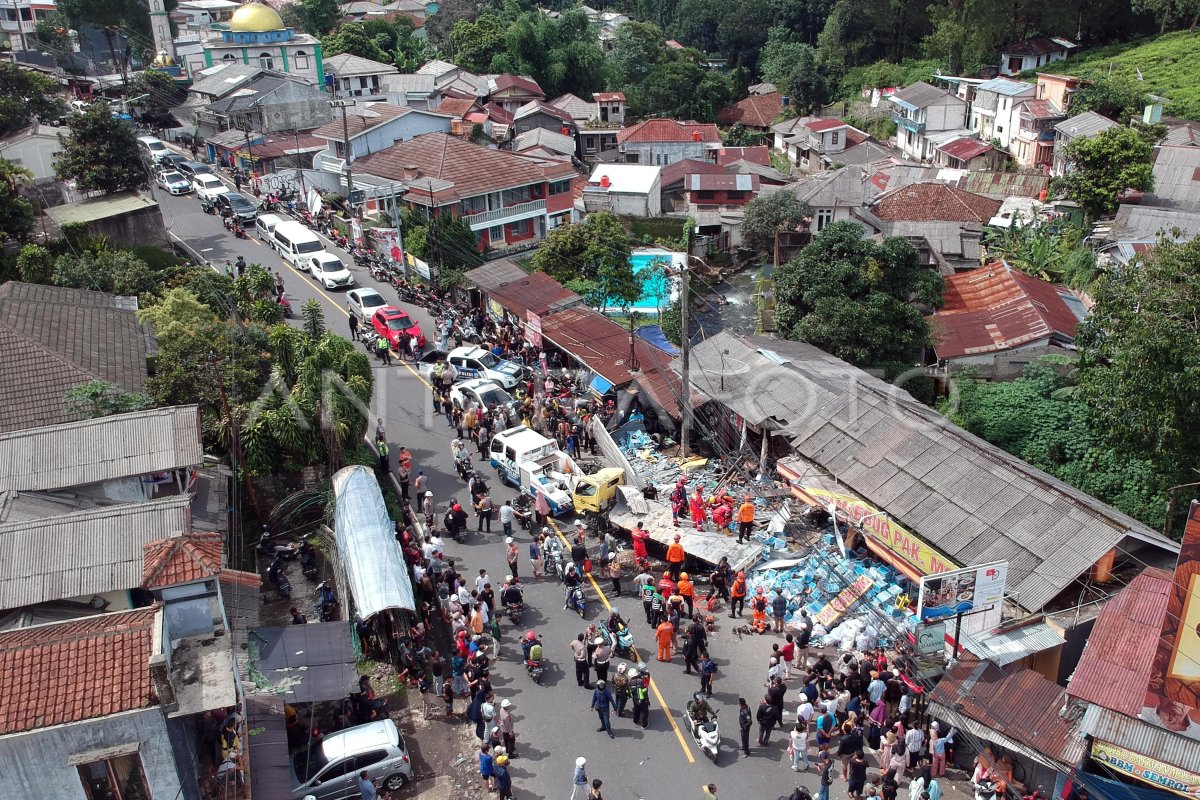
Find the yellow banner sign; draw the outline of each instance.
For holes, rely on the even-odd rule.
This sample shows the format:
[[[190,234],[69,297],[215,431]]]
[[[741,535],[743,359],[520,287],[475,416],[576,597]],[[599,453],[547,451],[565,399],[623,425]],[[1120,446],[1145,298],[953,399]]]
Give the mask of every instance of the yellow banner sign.
[[[862,527],[870,539],[881,548],[901,560],[922,575],[932,575],[960,568],[954,562],[895,523],[884,513],[855,497],[819,488],[805,486],[800,489],[805,494],[825,504],[832,502],[855,524],[862,522]]]
[[[828,629],[872,587],[874,581],[867,573],[860,576],[834,598],[816,615],[815,620],[823,626]]]
[[[1091,756],[1093,760],[1117,771],[1161,789],[1192,798],[1200,797],[1200,776],[1164,762],[1103,741],[1095,740],[1092,745]]]

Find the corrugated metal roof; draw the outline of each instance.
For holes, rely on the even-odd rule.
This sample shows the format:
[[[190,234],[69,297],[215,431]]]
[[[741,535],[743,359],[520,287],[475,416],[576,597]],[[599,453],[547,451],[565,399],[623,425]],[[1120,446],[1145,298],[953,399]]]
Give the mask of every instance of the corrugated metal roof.
[[[1200,211],[1200,147],[1190,146],[1164,146],[1156,148],[1153,170],[1154,189],[1145,195],[1143,203],[1194,212]]]
[[[339,557],[344,568],[358,615],[365,620],[376,614],[389,609],[416,610],[412,586],[396,536],[394,523],[390,518],[377,481],[371,470],[360,465],[343,468],[332,479],[335,496],[335,538]]]
[[[807,344],[760,337],[741,337],[723,331],[693,347],[691,378],[697,388],[757,426],[765,419],[775,419],[798,453],[889,514],[897,522],[959,564],[1009,560],[1008,590],[1026,610],[1039,611],[1115,546],[1149,545],[1164,553],[1178,552],[1178,546],[1145,525],[963,430],[901,390]],[[931,508],[959,508],[962,520],[951,533],[925,520],[934,519],[920,504],[928,498]],[[778,368],[758,350],[773,350],[791,362]]]
[[[143,582],[144,544],[179,534],[188,529],[191,496],[183,495],[142,503],[105,507],[37,520],[0,524],[0,610],[135,588]]]
[[[1036,91],[1036,85],[999,77],[983,82],[977,86],[977,91],[987,91],[1006,96],[1013,97]]]
[[[464,278],[466,282],[480,289],[487,290],[508,282],[518,280],[529,274],[514,262],[508,259],[498,259],[486,263],[465,273]]]
[[[1064,689],[1030,669],[1018,667],[1005,669],[967,655],[945,676],[928,696],[936,716],[946,715],[953,725],[969,719],[982,729],[973,732],[982,738],[995,741],[998,735],[1009,742],[997,741],[1052,769],[1074,766],[1083,758],[1084,744],[1073,722],[1058,715],[1064,699]]]
[[[1193,773],[1200,773],[1200,741],[1173,733],[1157,725],[1093,704],[1086,709],[1079,723],[1079,732],[1157,759]]]
[[[1093,136],[1109,128],[1116,127],[1117,123],[1093,111],[1088,111],[1069,118],[1055,125],[1055,130],[1063,134],[1069,139]]]
[[[1154,657],[1158,647],[1174,574],[1164,569],[1148,568],[1140,574],[1106,604],[1099,616],[1068,686],[1069,696],[1135,717],[1141,712],[1150,676]]]
[[[549,312],[552,307],[562,307],[583,301],[580,296],[564,287],[545,273],[535,272],[521,275],[518,279],[495,286],[488,290],[488,296],[508,311],[524,321],[528,310],[540,316]]]
[[[964,101],[942,89],[923,81],[919,81],[895,92],[890,99],[919,108],[926,107],[938,102],[949,100],[957,104],[966,105]]]
[[[20,430],[0,435],[0,489],[19,491],[41,491],[84,486],[110,480],[161,472],[198,465],[203,461],[198,406],[190,405],[161,408],[56,425]]]
[[[634,376],[630,369],[629,358],[630,352],[629,331],[602,314],[591,309],[575,307],[552,313],[542,319],[542,333],[545,338],[618,388],[623,387],[631,382]],[[669,368],[671,357],[639,338],[634,337],[635,352],[642,372],[647,373],[657,369]],[[678,413],[678,409],[668,409],[673,415]]]
[[[1003,667],[1049,649],[1065,644],[1065,639],[1053,628],[1044,622],[1040,622],[1001,632],[978,637],[962,634],[963,645],[973,654]]]

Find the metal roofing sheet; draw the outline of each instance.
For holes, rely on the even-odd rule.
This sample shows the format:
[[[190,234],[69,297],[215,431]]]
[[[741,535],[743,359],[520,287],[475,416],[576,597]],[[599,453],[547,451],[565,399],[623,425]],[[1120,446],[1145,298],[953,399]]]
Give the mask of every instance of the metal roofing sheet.
[[[1079,732],[1151,757],[1192,773],[1200,773],[1200,741],[1175,734],[1159,726],[1093,704],[1086,709],[1079,723]]]
[[[1001,632],[996,632],[979,637],[964,633],[962,637],[964,646],[973,654],[1003,667],[1027,657],[1066,643],[1065,638],[1044,621]]]
[[[0,489],[19,491],[41,491],[75,487],[199,465],[203,459],[198,407],[191,405],[155,409],[16,431],[0,435]]]
[[[488,291],[488,296],[508,311],[524,321],[529,310],[540,316],[547,313],[552,307],[566,305],[566,301],[581,302],[580,296],[562,286],[547,274],[535,272],[528,274],[523,274],[515,280],[492,287]]]
[[[335,474],[332,481],[335,495],[335,538],[339,556],[344,567],[358,614],[365,620],[380,612],[391,609],[416,610],[412,586],[396,536],[395,525],[389,516],[378,482],[370,469],[358,465],[344,468]]]

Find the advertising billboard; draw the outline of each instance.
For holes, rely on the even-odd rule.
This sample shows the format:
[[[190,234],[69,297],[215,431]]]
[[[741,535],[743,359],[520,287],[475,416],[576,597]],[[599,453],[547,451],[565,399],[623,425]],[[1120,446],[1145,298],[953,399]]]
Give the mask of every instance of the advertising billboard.
[[[922,621],[940,619],[995,608],[996,625],[999,623],[999,611],[1003,600],[1007,569],[1007,562],[995,562],[926,576],[921,579],[917,613]]]
[[[1200,796],[1200,776],[1159,760],[1097,739],[1092,745],[1091,759],[1113,770],[1167,791],[1193,798]]]
[[[1200,739],[1200,612],[1200,502],[1193,501],[1190,507],[1158,644],[1140,717],[1146,721],[1192,739]]]

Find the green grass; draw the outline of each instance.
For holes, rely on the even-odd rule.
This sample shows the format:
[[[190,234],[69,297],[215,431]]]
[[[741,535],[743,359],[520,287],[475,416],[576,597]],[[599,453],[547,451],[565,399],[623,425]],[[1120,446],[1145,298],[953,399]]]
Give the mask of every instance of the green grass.
[[[1168,115],[1196,119],[1200,116],[1200,34],[1183,31],[1088,50],[1063,62],[1056,62],[1046,66],[1043,71],[1086,77],[1102,77],[1110,74],[1136,81],[1139,67],[1143,77],[1143,85],[1148,92],[1166,97],[1170,100],[1165,110]]]

